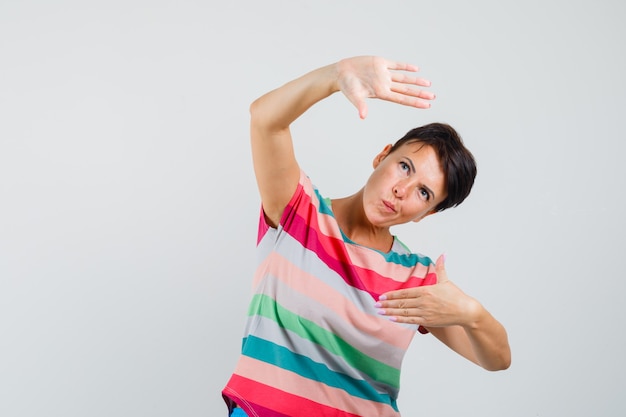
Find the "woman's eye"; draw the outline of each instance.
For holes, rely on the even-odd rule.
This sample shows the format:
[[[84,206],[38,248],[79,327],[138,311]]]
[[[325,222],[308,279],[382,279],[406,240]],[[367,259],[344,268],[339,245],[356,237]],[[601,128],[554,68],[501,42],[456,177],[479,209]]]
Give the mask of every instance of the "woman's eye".
[[[409,166],[408,164],[404,162],[400,162],[400,168],[404,171],[409,171]]]
[[[419,189],[420,196],[425,200],[429,200],[430,196],[428,192],[424,189],[423,188]]]

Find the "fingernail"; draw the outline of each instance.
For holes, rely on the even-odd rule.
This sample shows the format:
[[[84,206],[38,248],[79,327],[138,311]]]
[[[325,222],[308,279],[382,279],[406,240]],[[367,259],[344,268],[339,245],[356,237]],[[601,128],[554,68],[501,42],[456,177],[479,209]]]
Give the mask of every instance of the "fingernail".
[[[388,316],[388,320],[393,321],[393,322],[397,321],[397,317],[393,316],[389,317]]]
[[[380,315],[384,315],[386,314],[384,309],[380,309],[376,312]]]
[[[377,308],[378,308],[382,307],[382,303],[378,302],[376,302],[374,306]]]
[[[384,295],[379,296],[379,301],[383,301],[387,300],[387,299],[386,295],[382,294]]]

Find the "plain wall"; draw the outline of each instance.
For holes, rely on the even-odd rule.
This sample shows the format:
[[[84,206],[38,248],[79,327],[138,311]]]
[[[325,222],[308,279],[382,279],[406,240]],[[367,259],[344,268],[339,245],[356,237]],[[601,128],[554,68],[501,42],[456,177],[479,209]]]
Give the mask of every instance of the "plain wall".
[[[624,318],[625,181],[623,120],[626,108],[625,2],[619,1],[278,1],[216,2],[204,1],[4,1],[0,2],[0,414],[4,416],[226,416],[220,393],[237,360],[250,292],[259,201],[251,165],[248,135],[248,106],[256,97],[310,70],[348,56],[370,54],[418,64],[438,98],[427,112],[372,100],[366,121],[339,93],[316,106],[293,125],[297,157],[316,184],[329,197],[342,197],[357,190],[369,176],[373,156],[412,127],[437,120],[455,125],[478,160],[479,172],[473,193],[462,206],[394,231],[415,251],[434,257],[446,251],[449,278],[484,305],[508,328],[514,361],[507,372],[489,373],[460,358],[429,336],[417,336],[406,357],[399,403],[404,416],[624,416],[625,344],[620,323]]]

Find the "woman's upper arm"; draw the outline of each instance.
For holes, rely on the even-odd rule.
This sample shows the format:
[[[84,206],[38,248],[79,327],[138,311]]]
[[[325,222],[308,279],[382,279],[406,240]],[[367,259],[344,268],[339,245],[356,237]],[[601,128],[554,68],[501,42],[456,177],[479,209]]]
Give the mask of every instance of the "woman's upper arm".
[[[439,340],[455,352],[474,363],[479,364],[466,332],[461,326],[449,326],[447,327],[429,327],[428,331]]]
[[[290,124],[314,104],[330,95],[336,91],[334,65],[329,65],[312,71],[269,92],[254,101],[250,107],[250,131],[252,152],[255,174],[264,210],[269,221],[277,225],[284,210],[297,187],[300,175],[300,169],[295,157],[290,128]]]
[[[269,223],[273,226],[277,226],[284,210],[293,195],[298,183],[300,175],[300,169],[295,156],[289,127],[277,129],[267,123],[263,116],[263,111],[257,111],[254,103],[251,107],[251,118],[250,131],[252,154],[255,174],[264,212]]]

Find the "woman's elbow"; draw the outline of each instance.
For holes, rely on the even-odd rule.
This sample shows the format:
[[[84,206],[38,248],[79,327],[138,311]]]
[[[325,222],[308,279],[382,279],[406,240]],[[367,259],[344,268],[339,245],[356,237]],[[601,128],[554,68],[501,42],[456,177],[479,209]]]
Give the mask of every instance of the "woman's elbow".
[[[511,364],[511,355],[510,351],[502,353],[496,360],[489,361],[491,362],[482,366],[483,368],[489,371],[501,371],[505,370],[509,368]]]

